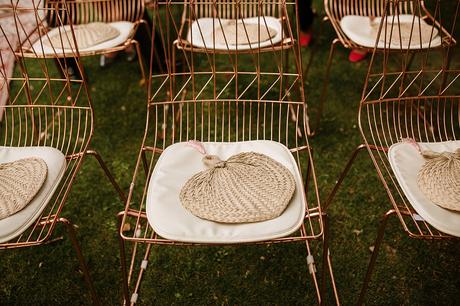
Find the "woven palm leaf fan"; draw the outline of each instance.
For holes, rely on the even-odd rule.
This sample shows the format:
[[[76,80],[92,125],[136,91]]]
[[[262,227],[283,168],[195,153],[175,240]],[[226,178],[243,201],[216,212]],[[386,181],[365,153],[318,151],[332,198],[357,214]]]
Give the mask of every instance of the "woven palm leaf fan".
[[[18,212],[24,208],[35,196],[38,193],[45,181],[47,176],[47,166],[44,160],[39,158],[32,157],[14,161],[12,162],[0,164],[0,220]]]
[[[431,201],[437,205],[450,210],[460,211],[460,149],[458,149],[454,152],[444,152],[440,153],[429,151],[421,152],[426,161],[418,173],[417,182],[420,189]]]
[[[379,37],[379,41],[385,43],[391,38],[391,44],[396,45],[410,45],[408,44],[416,45],[429,43],[432,39],[438,35],[438,30],[434,27],[426,23],[424,20],[418,19],[410,20],[414,22],[400,22],[398,17],[388,16],[385,23],[382,27],[382,31]],[[378,35],[380,24],[372,20],[370,21],[372,32],[375,37]]]
[[[180,198],[182,205],[193,214],[201,218],[213,221],[227,223],[240,223],[264,221],[278,217],[285,209],[289,203],[295,191],[295,181],[293,175],[285,166],[268,156],[263,154],[252,152],[244,152],[232,156],[224,161],[214,155],[204,155],[203,162],[208,168],[196,174],[186,182],[181,191]]]
[[[277,32],[276,30],[270,27],[266,27],[262,20],[259,24],[249,23],[245,23],[238,21],[232,21],[227,21],[220,26],[214,31],[209,34],[211,35],[215,35],[215,40],[217,44],[225,45],[227,44],[231,45],[235,45],[239,44],[244,45],[267,41],[276,36]],[[209,37],[209,41],[212,41],[213,37]]]
[[[112,39],[120,35],[119,30],[106,23],[95,22],[86,24],[72,26],[73,28],[77,45],[81,49],[85,49]],[[71,28],[67,26],[57,31],[55,30],[52,35],[49,36],[49,40],[44,39],[43,43],[54,48],[73,49],[75,48]]]

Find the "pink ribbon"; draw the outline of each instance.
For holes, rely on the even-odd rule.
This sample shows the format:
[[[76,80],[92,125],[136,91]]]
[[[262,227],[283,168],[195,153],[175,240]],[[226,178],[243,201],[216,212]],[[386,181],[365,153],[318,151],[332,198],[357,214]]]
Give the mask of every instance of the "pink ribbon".
[[[190,140],[192,141],[188,141],[187,145],[188,145],[192,147],[201,153],[201,154],[206,155],[207,155],[206,151],[203,145],[200,141],[194,140]]]
[[[422,153],[421,149],[418,143],[412,138],[401,138],[402,142],[407,143],[415,147],[419,153]]]

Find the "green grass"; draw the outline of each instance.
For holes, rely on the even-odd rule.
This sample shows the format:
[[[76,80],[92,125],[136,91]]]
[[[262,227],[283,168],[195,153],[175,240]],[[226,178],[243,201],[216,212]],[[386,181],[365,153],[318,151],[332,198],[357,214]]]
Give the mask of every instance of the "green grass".
[[[304,249],[301,244],[231,247],[154,247],[148,270],[141,289],[141,301],[147,305],[187,304],[192,305],[218,304],[265,305],[313,304],[315,300],[314,292],[305,262]],[[460,247],[459,242],[428,242],[409,239],[403,232],[398,220],[391,218],[367,297],[368,305],[455,305],[459,303],[460,273],[459,259]],[[92,147],[102,155],[124,190],[128,189],[144,130],[146,90],[138,85],[139,73],[137,65],[128,63],[121,58],[107,69],[98,68],[98,58],[84,59],[95,109],[96,124]],[[367,154],[363,152],[353,167],[331,208],[331,248],[335,277],[342,303],[348,306],[356,301],[362,282],[380,218],[390,205]],[[79,226],[77,234],[94,280],[95,286],[105,306],[119,304],[121,294],[116,215],[123,207],[95,161],[88,157],[78,176],[63,214]],[[1,251],[0,256],[0,305],[90,305],[90,298],[69,239],[48,245],[26,249]],[[321,198],[326,198],[354,148],[362,141],[357,128],[357,110],[368,61],[352,64],[347,61],[348,51],[339,47],[336,53],[327,104],[319,135],[311,140]],[[328,26],[321,41],[316,41],[319,49],[305,86],[308,104],[314,109],[318,101],[330,41],[334,34]],[[320,249],[318,243],[313,243],[315,258],[320,261]],[[62,228],[58,228],[54,236],[66,235]],[[308,49],[303,55],[305,61],[311,53]],[[333,301],[329,290],[328,303]]]

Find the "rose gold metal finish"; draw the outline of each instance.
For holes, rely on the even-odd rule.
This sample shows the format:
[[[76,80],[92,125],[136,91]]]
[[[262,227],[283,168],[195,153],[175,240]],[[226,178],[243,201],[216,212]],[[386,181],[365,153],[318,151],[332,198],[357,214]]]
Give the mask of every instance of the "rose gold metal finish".
[[[82,253],[81,248],[78,242],[75,231],[74,225],[68,220],[64,218],[58,218],[58,222],[62,223],[65,225],[73,246],[75,250],[80,263],[80,267],[83,272],[84,277],[87,284],[90,290],[91,295],[93,299],[93,303],[97,305],[102,305],[98,297],[96,292],[87,266]]]
[[[307,137],[309,133],[307,110],[304,92],[300,48],[297,43],[298,31],[296,14],[287,13],[295,9],[295,1],[261,0],[227,1],[223,0],[210,0],[188,1],[176,0],[172,1],[152,1],[149,5],[153,12],[154,26],[152,34],[158,36],[164,47],[166,69],[164,73],[154,74],[151,66],[155,54],[151,54],[147,108],[147,122],[125,208],[120,214],[120,237],[121,267],[123,275],[123,298],[125,304],[135,304],[145,270],[139,266],[142,260],[148,260],[153,245],[202,246],[210,244],[180,242],[166,239],[157,235],[147,221],[145,207],[148,184],[159,155],[170,145],[177,142],[192,140],[215,142],[230,142],[265,139],[281,142],[289,148],[305,181],[304,185],[309,195],[304,222],[298,232],[290,236],[261,242],[256,244],[298,242],[305,243],[307,254],[311,256],[310,245],[314,240],[326,243],[324,250],[325,266],[329,273],[323,272],[322,277],[334,278],[324,233],[324,222],[325,212],[321,209],[313,160]],[[242,17],[256,16],[262,26],[266,26],[266,16],[274,16],[282,22],[283,38],[280,43],[246,50],[219,50],[212,48],[200,48],[187,41],[187,31],[193,21],[205,15],[221,23],[221,18],[238,19]],[[320,284],[314,272],[312,278],[319,303],[324,303],[324,281]],[[332,280],[334,296],[339,304],[335,284]],[[176,69],[176,60],[182,63],[182,69]],[[288,55],[294,61],[287,66]],[[125,256],[127,251],[131,253],[130,257]],[[177,21],[175,16],[183,16]]]
[[[442,44],[437,48],[441,49],[449,47],[457,43],[451,34],[454,28],[444,27],[440,9],[440,0],[435,1],[436,4],[433,13],[426,8],[423,0],[324,0],[324,4],[327,17],[323,21],[330,21],[338,37],[332,40],[325,72],[325,77],[321,93],[317,116],[315,122],[313,134],[318,129],[327,95],[331,65],[336,47],[339,44],[348,49],[356,49],[367,52],[372,52],[375,48],[370,48],[359,45],[345,35],[340,25],[340,21],[344,16],[351,15],[374,17],[382,17],[386,18],[391,15],[408,14],[417,16],[424,20],[431,25],[435,25],[442,36]],[[398,48],[391,50],[391,52],[407,53],[424,52],[423,48],[408,50],[402,46]],[[399,21],[393,19],[390,23],[394,23],[395,28],[391,35],[395,35],[400,32],[396,28],[400,29]],[[383,52],[383,48],[377,48],[378,51]]]
[[[362,305],[364,302],[364,298],[372,273],[382,241],[383,241],[384,233],[388,220],[391,215],[395,214],[396,211],[392,209],[387,212],[382,219],[381,223],[379,227],[378,234],[373,246],[374,246],[371,257],[368,267],[364,282],[360,294],[357,305]]]
[[[121,200],[125,202],[125,195],[116,182],[98,153],[88,148],[93,134],[93,124],[94,112],[85,79],[79,80],[73,80],[69,78],[66,61],[55,61],[51,58],[31,58],[19,56],[20,51],[15,54],[17,71],[11,78],[1,69],[0,75],[5,81],[1,91],[5,90],[8,94],[7,105],[0,107],[3,117],[0,123],[0,145],[12,147],[46,146],[58,149],[65,155],[66,163],[63,176],[56,190],[41,214],[34,223],[19,236],[5,243],[0,243],[0,249],[10,249],[42,245],[55,240],[51,237],[58,222],[64,224],[74,247],[94,304],[100,304],[94,288],[71,222],[66,219],[59,217],[69,194],[75,178],[78,173],[84,159],[87,155],[95,157],[109,180],[115,188]],[[11,14],[15,15],[16,25],[16,32],[18,36],[22,29],[21,18],[17,17],[25,10],[33,11],[35,16],[46,16],[51,13],[61,17],[55,19],[58,24],[65,17],[69,18],[69,13],[63,1],[62,6],[42,8],[39,1],[34,2],[34,7],[21,7],[11,1]],[[70,56],[75,58],[80,75],[84,75],[82,66],[79,59],[78,50]],[[0,51],[0,64],[4,61],[3,52],[14,52],[14,49]],[[4,34],[4,30],[0,25],[0,32]]]
[[[439,231],[418,215],[405,195],[393,172],[388,159],[389,146],[409,137],[417,142],[437,142],[460,139],[460,66],[458,61],[450,63],[455,41],[445,29],[454,30],[460,9],[460,1],[445,2],[435,1],[435,16],[439,16],[442,9],[454,10],[454,18],[448,22],[444,18],[443,23],[434,22],[440,31],[442,44],[438,47],[428,47],[417,51],[381,49],[374,48],[371,58],[358,111],[359,130],[365,142],[356,148],[327,199],[324,208],[328,208],[356,157],[363,149],[367,150],[392,207],[385,215],[380,226],[359,299],[358,304],[361,305],[371,277],[388,218],[393,215],[397,216],[405,233],[412,238],[429,240],[458,239]],[[389,1],[382,12],[383,20],[379,27],[379,37],[386,32],[383,28],[388,21],[387,17],[397,10],[404,11],[417,7],[424,12],[423,2],[417,1]],[[391,39],[391,35],[383,39],[386,46]],[[400,27],[399,21],[394,21],[394,26]],[[421,35],[419,32],[412,35]]]

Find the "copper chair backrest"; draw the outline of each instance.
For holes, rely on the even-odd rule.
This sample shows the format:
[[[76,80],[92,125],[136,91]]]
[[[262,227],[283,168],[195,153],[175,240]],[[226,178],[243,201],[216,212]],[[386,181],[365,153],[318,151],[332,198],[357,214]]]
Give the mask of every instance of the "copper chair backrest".
[[[69,18],[73,24],[83,24],[93,22],[106,22],[127,21],[134,22],[139,20],[142,18],[144,11],[144,0],[66,0],[66,6],[69,11],[69,16],[65,16],[62,10],[53,10],[51,14],[48,17],[48,21],[55,22],[57,17],[53,14],[61,14],[60,17],[68,23]],[[45,7],[55,7],[60,8],[64,6],[63,1],[65,0],[45,0]]]
[[[412,0],[324,0],[324,6],[327,14],[330,18],[338,20],[347,15],[369,16],[376,17],[382,16],[386,13],[391,15],[396,14],[414,14],[417,5],[425,6],[423,0],[417,3]],[[385,13],[387,4],[390,9]]]
[[[422,238],[450,238],[450,236],[434,229],[425,221],[417,216],[395,177],[388,159],[388,149],[394,144],[408,138],[420,142],[439,142],[460,139],[460,67],[457,55],[455,51],[456,46],[449,42],[444,48],[428,47],[421,52],[416,53],[406,52],[393,52],[387,48],[380,50],[374,49],[369,67],[359,108],[359,128],[379,176],[404,228],[410,236]],[[456,19],[455,15],[451,20],[443,19],[444,25],[447,29],[455,29]],[[459,12],[460,1],[448,3],[454,11]],[[449,5],[443,2],[445,10]]]
[[[174,143],[195,140],[206,142],[230,142],[254,140],[272,140],[282,143],[290,149],[305,179],[311,157],[307,137],[308,116],[302,84],[302,73],[298,47],[288,49],[274,52],[257,52],[258,48],[251,54],[225,54],[213,55],[209,52],[197,54],[193,52],[184,53],[184,67],[178,72],[168,66],[164,73],[156,73],[151,61],[147,116],[147,122],[141,151],[146,154],[144,167],[146,178],[150,177],[159,155],[169,146]],[[179,27],[175,22],[173,13],[185,4],[181,1],[158,3],[154,21],[156,31],[166,48],[165,62],[174,66],[169,49],[176,47],[170,43],[176,36]],[[135,237],[136,233],[123,233],[124,239],[148,242],[158,242],[159,237],[150,237],[152,230],[142,217],[145,206],[146,189],[141,192],[131,192],[135,199],[128,199],[126,214],[137,219],[135,227],[142,228],[143,237]],[[307,221],[307,237],[319,237],[323,233],[318,221],[313,217]],[[227,19],[233,16],[220,1],[201,1],[197,4],[206,16],[206,8],[210,11],[210,7],[202,4],[221,6]],[[137,169],[134,177],[133,186],[143,186],[145,178]],[[285,70],[285,58],[287,51],[293,56],[292,71]],[[309,204],[313,210],[319,212],[319,198]],[[168,12],[166,19],[159,14],[161,5]],[[244,1],[256,7],[261,4],[257,1]],[[272,7],[278,6],[278,1],[271,1]],[[288,1],[288,5],[294,6],[296,1]],[[295,16],[291,22],[297,22]]]
[[[61,151],[66,157],[66,163],[65,172],[56,191],[41,215],[31,227],[19,237],[9,242],[0,244],[0,248],[20,247],[42,243],[49,237],[58,221],[59,214],[68,195],[70,188],[85,155],[93,133],[93,109],[85,80],[73,80],[69,78],[67,62],[44,58],[38,59],[30,59],[15,55],[14,57],[16,64],[16,71],[11,77],[3,68],[0,74],[5,81],[1,90],[7,92],[7,104],[0,107],[3,117],[0,123],[0,145],[9,147],[46,146],[55,148]],[[17,21],[15,35],[22,37],[22,22],[31,21],[22,19],[20,15],[32,8],[16,8],[12,11]],[[0,59],[2,63],[7,60],[11,60],[11,54],[15,54],[14,46],[10,43],[10,49],[1,50]],[[45,15],[51,9],[35,8],[34,16]],[[77,53],[73,56],[81,75],[84,75]],[[66,15],[66,8],[60,8],[58,14]],[[32,22],[41,23],[38,18]],[[2,33],[7,30],[1,29]]]
[[[282,8],[282,1],[268,1],[246,0],[235,1],[225,0],[190,0],[192,1],[187,1],[185,5],[189,5],[194,12],[193,18],[216,17],[227,19],[235,19],[262,16],[267,16],[280,17]]]

